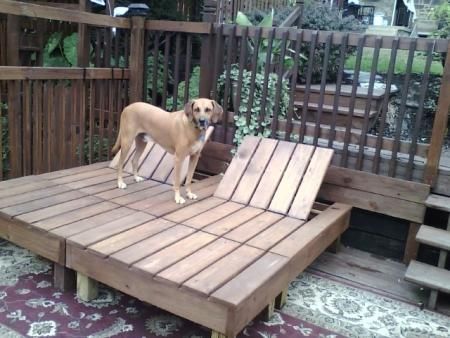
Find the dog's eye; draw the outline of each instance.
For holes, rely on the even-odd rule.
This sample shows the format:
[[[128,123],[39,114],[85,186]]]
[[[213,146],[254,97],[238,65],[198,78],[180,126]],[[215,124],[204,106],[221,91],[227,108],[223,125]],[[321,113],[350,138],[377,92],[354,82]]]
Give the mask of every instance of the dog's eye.
[[[205,112],[211,112],[211,109],[209,108],[205,108]]]
[[[198,107],[193,110],[198,113],[199,111],[200,113],[200,107],[199,109]]]

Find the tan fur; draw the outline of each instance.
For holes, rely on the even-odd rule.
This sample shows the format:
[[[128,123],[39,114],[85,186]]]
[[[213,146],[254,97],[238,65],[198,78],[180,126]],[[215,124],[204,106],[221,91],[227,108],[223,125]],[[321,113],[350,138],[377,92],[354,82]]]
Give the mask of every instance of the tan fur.
[[[145,148],[144,134],[148,135],[157,143],[174,156],[174,190],[176,203],[184,203],[185,201],[180,194],[180,174],[181,166],[185,158],[189,156],[189,166],[186,181],[186,192],[188,198],[195,199],[196,195],[191,192],[191,182],[203,143],[202,137],[209,124],[216,123],[221,119],[223,111],[221,106],[211,99],[197,99],[186,104],[184,110],[171,113],[150,104],[139,102],[131,104],[124,109],[121,115],[118,137],[112,150],[114,154],[121,150],[118,166],[118,187],[123,189],[127,187],[123,180],[123,164],[133,142],[136,142],[136,150],[132,160],[133,174],[137,182],[144,180],[137,173],[138,160]],[[206,121],[205,125],[200,126],[200,120]]]

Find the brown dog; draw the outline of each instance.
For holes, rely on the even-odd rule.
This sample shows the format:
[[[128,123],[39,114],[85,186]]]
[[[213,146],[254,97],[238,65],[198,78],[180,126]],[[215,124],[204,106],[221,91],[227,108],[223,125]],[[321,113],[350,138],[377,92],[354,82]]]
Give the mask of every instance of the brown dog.
[[[115,153],[121,148],[121,152],[118,164],[118,187],[122,189],[127,188],[123,178],[123,165],[134,139],[136,148],[132,161],[133,174],[136,182],[144,181],[142,177],[138,176],[138,161],[146,145],[145,139],[147,135],[167,151],[174,155],[174,182],[175,202],[181,204],[185,202],[184,198],[180,196],[180,177],[181,165],[186,157],[190,155],[186,185],[186,191],[188,199],[196,199],[197,197],[191,190],[191,183],[195,168],[197,164],[201,150],[205,141],[205,133],[211,123],[216,123],[221,119],[223,112],[222,107],[214,101],[201,98],[187,103],[182,111],[170,113],[155,106],[141,102],[132,103],[124,109],[121,115],[119,132],[117,140],[111,152]]]

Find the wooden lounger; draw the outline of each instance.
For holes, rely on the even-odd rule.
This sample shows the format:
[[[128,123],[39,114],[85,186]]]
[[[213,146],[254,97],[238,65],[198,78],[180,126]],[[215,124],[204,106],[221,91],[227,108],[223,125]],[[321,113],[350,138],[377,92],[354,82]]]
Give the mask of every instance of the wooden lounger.
[[[105,162],[38,175],[9,180],[0,183],[0,237],[26,248],[50,260],[55,263],[55,285],[63,289],[71,286],[64,269],[66,258],[66,239],[79,233],[117,220],[127,222],[134,218],[135,210],[123,206],[134,201],[141,201],[153,196],[153,203],[174,199],[171,187],[172,179],[173,155],[166,153],[160,146],[149,142],[139,162],[139,174],[149,180],[136,185],[132,176],[128,175],[124,178],[129,187],[124,190],[117,189],[117,174],[115,169],[119,153],[111,163]],[[214,188],[204,189],[209,185],[217,184],[218,180],[213,178],[201,183],[199,187],[194,188],[200,191],[200,198],[213,195]],[[134,152],[133,147],[126,158],[125,171],[131,174],[131,163],[130,158]],[[183,180],[187,173],[188,160],[186,159],[182,172]],[[207,132],[206,139],[210,136],[213,130],[211,126]]]
[[[197,190],[201,200],[194,204],[179,206],[162,193],[155,196],[142,196],[140,200],[103,196],[104,201],[120,204],[125,208],[136,210],[125,222],[114,222],[88,230],[67,238],[66,244],[67,250],[66,265],[80,273],[80,294],[89,298],[91,281],[87,276],[147,302],[212,329],[215,335],[236,336],[240,330],[287,288],[289,282],[302,271],[348,227],[350,207],[342,204],[315,204],[315,198],[331,159],[332,150],[275,140],[247,136],[217,188],[215,184],[199,182]],[[211,189],[216,189],[212,197]]]

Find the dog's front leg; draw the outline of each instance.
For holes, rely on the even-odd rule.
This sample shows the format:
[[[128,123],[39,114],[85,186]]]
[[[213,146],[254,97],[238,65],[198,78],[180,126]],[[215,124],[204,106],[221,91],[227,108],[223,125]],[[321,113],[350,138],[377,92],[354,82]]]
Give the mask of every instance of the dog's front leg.
[[[192,179],[200,156],[200,152],[190,155],[189,161],[188,172],[186,179],[186,184],[185,182],[187,196],[188,198],[193,200],[197,199],[197,195],[193,193],[192,194],[191,187]]]
[[[184,160],[175,154],[174,159],[174,182],[173,186],[175,195],[175,201],[177,204],[181,204],[185,203],[185,199],[181,196],[180,191],[180,180],[181,168],[182,160]]]

